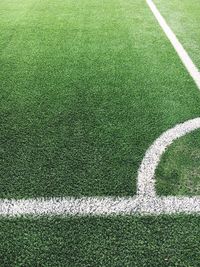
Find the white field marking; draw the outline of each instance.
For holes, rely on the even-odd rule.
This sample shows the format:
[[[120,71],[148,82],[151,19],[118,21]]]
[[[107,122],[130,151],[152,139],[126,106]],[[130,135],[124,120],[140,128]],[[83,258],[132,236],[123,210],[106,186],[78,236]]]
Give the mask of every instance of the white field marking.
[[[138,191],[136,196],[127,198],[113,197],[93,197],[71,198],[53,198],[47,199],[43,198],[14,200],[0,199],[0,216],[22,216],[30,215],[34,216],[49,215],[83,215],[119,215],[117,214],[125,215],[138,214],[142,215],[149,214],[153,215],[158,214],[187,213],[200,213],[200,196],[194,197],[157,197],[155,191],[155,183],[154,174],[161,157],[169,145],[175,140],[197,129],[200,129],[200,118],[197,118],[178,125],[162,134],[147,151],[138,172]]]
[[[92,197],[74,198],[56,198],[44,199],[44,198],[13,200],[0,200],[0,216],[7,217],[32,216],[36,217],[43,216],[89,216],[96,216],[103,215],[107,216],[118,215],[152,215],[182,213],[191,214],[196,213],[200,213],[200,197],[158,197],[152,198],[135,196],[131,198]]]
[[[173,128],[168,130],[161,135],[151,146],[148,150],[147,150],[139,169],[138,173],[137,182],[138,182],[137,193],[138,195],[147,197],[148,196],[152,198],[152,197],[156,197],[155,182],[154,176],[155,172],[156,169],[160,161],[161,157],[165,151],[167,147],[171,144],[177,139],[195,130],[200,128],[200,118],[196,118],[177,125]]]
[[[168,38],[179,56],[181,60],[185,66],[187,70],[195,82],[198,88],[200,89],[200,73],[199,71],[184,48],[177,38],[173,31],[171,29],[168,25],[163,17],[160,13],[155,5],[152,0],[146,0],[146,1],[155,17]]]

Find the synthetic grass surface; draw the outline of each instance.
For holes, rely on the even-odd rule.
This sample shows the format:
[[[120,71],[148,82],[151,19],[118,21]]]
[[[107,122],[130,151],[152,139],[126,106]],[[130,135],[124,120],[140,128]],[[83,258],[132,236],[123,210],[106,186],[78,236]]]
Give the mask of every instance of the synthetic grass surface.
[[[84,0],[80,1],[16,0],[0,0],[0,90],[1,103],[0,107],[1,123],[1,183],[0,198],[19,198],[40,196],[97,195],[135,195],[136,172],[147,148],[164,131],[178,123],[200,115],[199,93],[144,1],[110,1]],[[149,266],[153,267],[178,266],[199,266],[200,250],[200,216],[176,216],[142,217],[40,218],[0,219],[0,266],[12,267],[59,266],[67,267],[112,266]],[[186,145],[192,143],[195,149],[197,132],[184,138]],[[171,168],[176,164],[179,173],[183,166],[177,161],[179,154],[169,163]]]
[[[189,195],[191,196],[200,195],[200,132],[199,130],[186,136],[174,142],[163,156],[161,161],[156,172],[156,185],[157,193],[161,195]]]
[[[57,218],[51,219],[43,218],[39,220],[35,219],[10,219],[12,220],[4,219],[0,220],[0,236],[1,240],[0,247],[0,258],[1,266],[6,266],[11,267],[18,266],[29,267],[38,266],[42,267],[53,266],[74,267],[78,266],[85,267],[118,267],[123,266],[136,267],[162,267],[168,266],[187,267],[198,267],[200,255],[200,217],[190,216],[164,216],[162,217],[146,217],[86,218]]]
[[[151,143],[164,131],[178,123],[199,116],[200,112],[200,95],[169,42],[152,15],[145,1],[102,1],[92,0],[75,1],[25,0],[12,1],[2,0],[0,4],[1,15],[0,20],[1,48],[0,55],[1,67],[0,71],[1,87],[1,151],[2,163],[0,172],[1,176],[0,198],[22,198],[42,196],[118,195],[135,195],[137,171],[145,152]]]

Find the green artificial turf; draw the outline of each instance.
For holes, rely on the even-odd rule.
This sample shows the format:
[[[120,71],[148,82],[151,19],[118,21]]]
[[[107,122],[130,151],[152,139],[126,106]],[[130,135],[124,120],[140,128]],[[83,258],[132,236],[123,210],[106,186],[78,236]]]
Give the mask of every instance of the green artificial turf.
[[[134,195],[136,191],[136,181],[137,171],[146,150],[161,133],[177,123],[199,116],[200,112],[200,95],[191,79],[144,1],[123,1],[117,0],[101,1],[25,0],[10,1],[2,0],[0,4],[1,15],[0,20],[0,63],[1,105],[0,109],[1,123],[1,152],[2,162],[0,171],[1,179],[0,198],[22,198],[41,196],[53,196]]]
[[[200,255],[200,216],[162,216],[160,217],[142,217],[84,218],[43,218],[39,220],[35,219],[4,219],[0,220],[0,266],[17,267],[58,267],[122,267],[175,267],[198,267]]]
[[[200,195],[200,131],[198,130],[174,142],[163,156],[161,161],[156,172],[156,185],[157,193],[161,195],[189,195],[191,196]]]
[[[136,182],[137,170],[147,148],[161,133],[178,123],[200,116],[200,94],[181,62],[144,1],[98,0],[0,0],[0,7],[0,125],[1,132],[0,198],[23,198],[43,196],[134,195],[136,191]],[[138,217],[61,217],[22,218],[14,219],[0,218],[0,267],[77,267],[157,267],[198,267],[200,255],[200,216],[180,216]],[[160,194],[198,194],[198,169],[200,142],[200,135],[198,131],[175,142],[165,154],[157,171],[157,189]],[[194,11],[197,1],[191,0],[189,5]],[[189,43],[192,37],[182,30]],[[177,23],[181,10],[177,8]],[[173,5],[179,1],[170,1]],[[187,1],[181,1],[185,6]],[[194,15],[194,21],[199,20]]]

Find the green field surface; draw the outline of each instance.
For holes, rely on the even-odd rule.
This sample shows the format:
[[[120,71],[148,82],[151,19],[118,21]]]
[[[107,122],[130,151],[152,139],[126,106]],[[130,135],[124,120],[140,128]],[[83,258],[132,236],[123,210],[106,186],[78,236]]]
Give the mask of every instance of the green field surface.
[[[94,196],[132,196],[136,194],[137,171],[147,149],[162,133],[180,123],[200,116],[200,93],[196,86],[149,9],[144,0],[0,0],[0,127],[1,131],[0,138],[0,198],[15,199],[41,197]],[[200,216],[183,215],[165,216],[64,217],[60,216],[42,217],[0,218],[0,267],[166,267],[199,267],[200,251]],[[196,131],[174,142],[164,155],[156,172],[156,187],[159,195],[200,195],[200,132]],[[169,1],[155,0],[160,10],[199,68],[200,67],[199,22],[198,12],[200,4],[197,0]]]
[[[123,266],[130,267],[150,267],[170,267],[198,267],[200,255],[200,217],[190,216],[162,216],[160,217],[137,217],[95,218],[65,218],[67,219],[56,218],[52,219],[44,218],[40,220],[20,219],[16,221],[4,219],[0,221],[0,236],[1,240],[0,249],[0,256],[1,266],[20,266],[27,267],[31,266],[66,267],[119,267]]]
[[[42,196],[53,196],[134,195],[136,191],[136,178],[138,168],[146,150],[161,133],[178,123],[200,116],[200,95],[196,87],[146,5],[145,1],[87,1],[53,1],[23,0],[11,1],[3,0],[0,4],[1,15],[0,20],[1,48],[0,55],[1,67],[0,71],[1,87],[1,153],[3,160],[1,167],[1,185],[0,198],[16,198]]]
[[[156,171],[156,188],[157,194],[162,195],[174,195],[191,196],[200,195],[200,134],[199,130],[195,132],[184,137],[177,141],[175,141],[163,156],[158,167]]]

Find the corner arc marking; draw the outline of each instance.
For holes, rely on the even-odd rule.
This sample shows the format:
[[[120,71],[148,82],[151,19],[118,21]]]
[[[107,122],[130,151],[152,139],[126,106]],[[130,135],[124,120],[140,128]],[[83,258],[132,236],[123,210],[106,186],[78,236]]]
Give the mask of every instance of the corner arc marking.
[[[177,139],[184,136],[189,133],[193,132],[195,130],[200,129],[200,117],[192,119],[180,124],[179,124],[163,133],[160,137],[155,140],[154,142],[146,152],[138,171],[137,183],[137,195],[141,197],[149,197],[153,198],[156,197],[155,182],[155,177],[154,179],[155,171],[160,161],[160,160],[166,149],[168,147]]]

